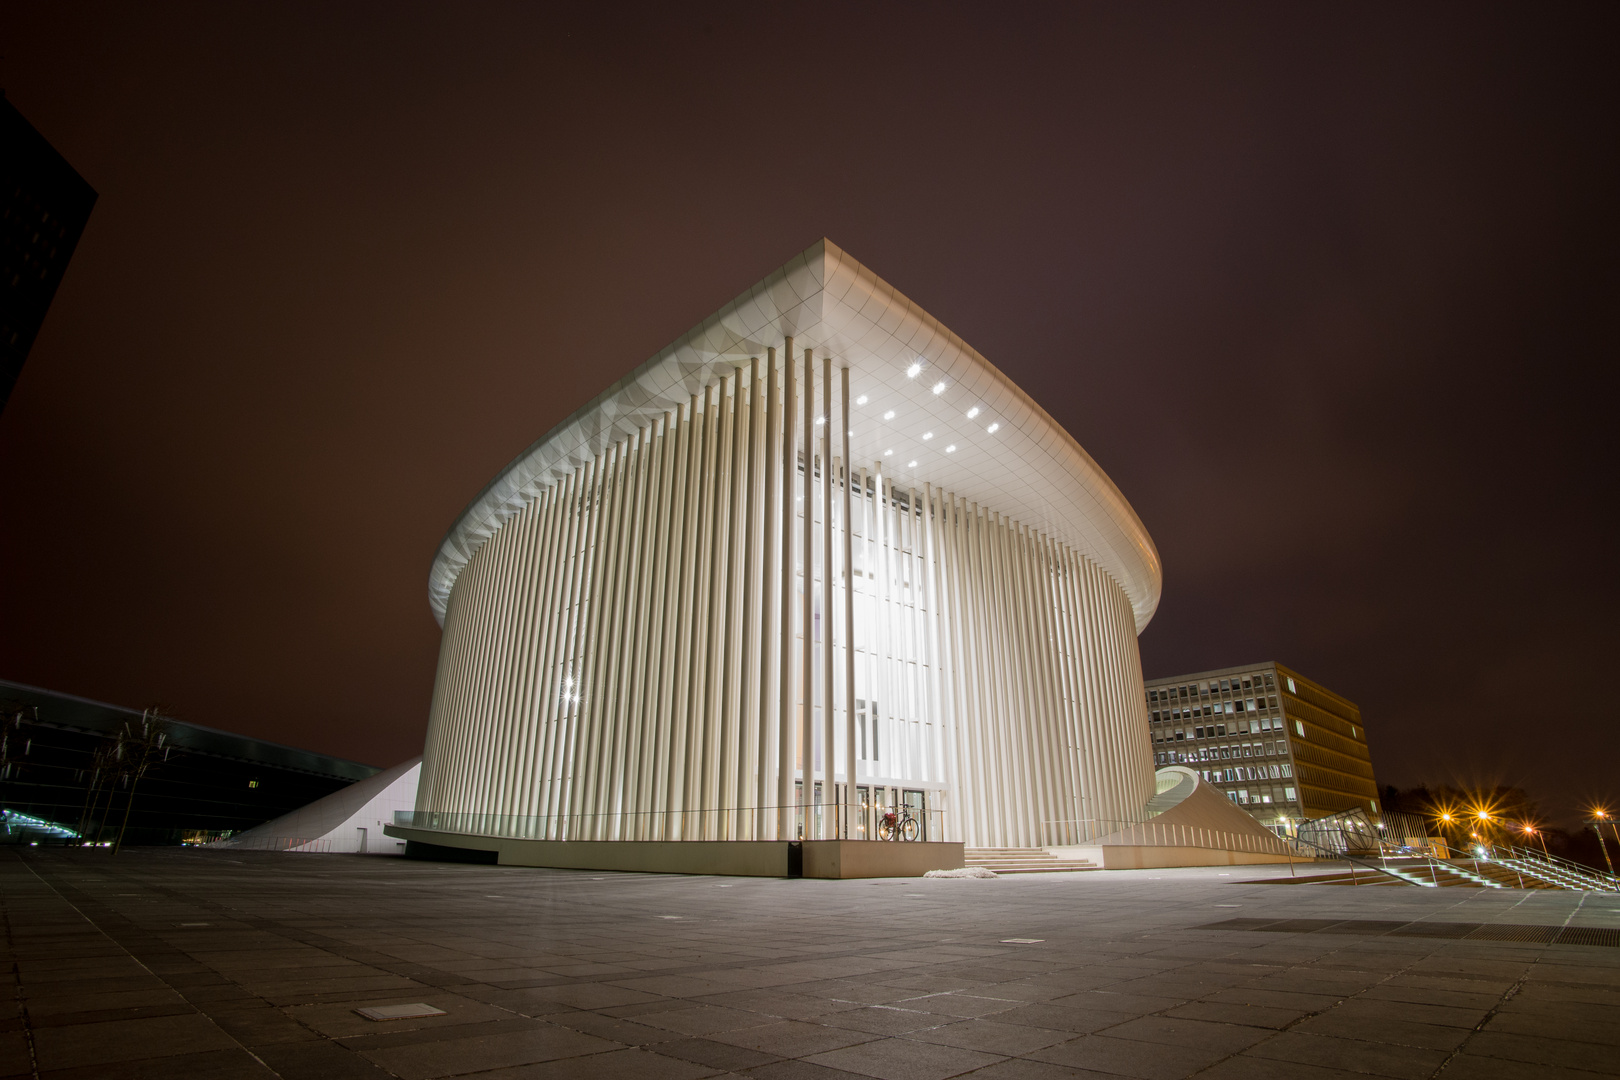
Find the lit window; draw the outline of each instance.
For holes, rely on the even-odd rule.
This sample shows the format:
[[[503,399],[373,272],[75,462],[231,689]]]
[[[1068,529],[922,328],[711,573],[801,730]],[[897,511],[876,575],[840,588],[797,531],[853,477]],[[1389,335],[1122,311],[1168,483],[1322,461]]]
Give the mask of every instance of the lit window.
[[[1290,693],[1294,693],[1297,694],[1297,690],[1294,679],[1291,677],[1287,677],[1286,680]]]
[[[248,780],[248,788],[259,788],[259,783],[258,779]]]
[[[966,412],[967,418],[972,419],[976,417],[980,412],[980,408],[976,406]]]
[[[1302,738],[1305,734],[1302,722],[1298,720],[1295,720],[1295,726],[1297,734]]]

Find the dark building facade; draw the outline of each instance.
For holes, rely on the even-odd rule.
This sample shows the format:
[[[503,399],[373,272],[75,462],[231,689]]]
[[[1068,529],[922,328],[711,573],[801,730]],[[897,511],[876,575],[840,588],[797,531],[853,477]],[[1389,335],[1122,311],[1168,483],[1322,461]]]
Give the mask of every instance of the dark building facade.
[[[48,311],[98,196],[94,190],[0,92],[0,412],[4,407]]]
[[[1264,663],[1145,681],[1155,764],[1192,767],[1267,825],[1281,826],[1358,809],[1376,821],[1381,813],[1365,727],[1356,704],[1280,664]]]
[[[379,771],[373,767],[124,708],[0,680],[0,811],[4,816],[0,843],[93,843],[114,841],[128,814],[124,844],[179,844],[241,831],[298,808]]]

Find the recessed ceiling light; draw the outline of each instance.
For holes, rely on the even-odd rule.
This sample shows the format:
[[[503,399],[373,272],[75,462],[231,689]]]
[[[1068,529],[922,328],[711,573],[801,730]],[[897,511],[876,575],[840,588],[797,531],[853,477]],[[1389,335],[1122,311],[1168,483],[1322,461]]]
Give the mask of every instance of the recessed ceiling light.
[[[997,421],[996,423],[992,423],[988,426],[987,430],[989,433],[993,433],[997,431],[1000,425]]]
[[[815,421],[816,426],[824,425],[826,418],[825,416],[818,416]]]
[[[856,405],[864,405],[868,403],[868,398],[865,394],[856,399]]]
[[[891,449],[886,449],[883,456],[890,456],[895,452]]]
[[[883,420],[892,420],[895,416],[895,412],[892,410],[886,412],[883,416]]]
[[[967,418],[971,419],[976,417],[980,411],[979,407],[975,406],[966,413]]]
[[[953,444],[946,447],[946,453],[952,453],[957,447]]]
[[[933,432],[926,432],[922,437],[924,441],[929,440],[933,437]]]
[[[942,394],[946,388],[946,383],[942,381],[935,383],[932,389],[933,393],[937,395]]]
[[[915,468],[918,464],[916,460],[908,462],[907,468]]]
[[[906,370],[907,377],[914,378],[920,373],[923,365],[919,362],[913,362]]]

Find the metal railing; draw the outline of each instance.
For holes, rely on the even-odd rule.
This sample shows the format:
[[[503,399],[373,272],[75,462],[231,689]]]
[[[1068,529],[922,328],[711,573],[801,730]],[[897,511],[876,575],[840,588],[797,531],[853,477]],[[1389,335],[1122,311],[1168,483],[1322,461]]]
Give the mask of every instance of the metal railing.
[[[1589,891],[1620,891],[1620,881],[1589,867],[1542,852],[1510,845],[1486,847],[1487,859],[1548,884],[1562,888]]]
[[[1380,849],[1378,855],[1358,855],[1324,846],[1298,836],[1289,836],[1288,840],[1301,856],[1320,860],[1343,861],[1351,868],[1352,883],[1355,883],[1355,867],[1359,865],[1369,870],[1415,886],[1430,888],[1441,887],[1443,875],[1447,880],[1459,877],[1480,887],[1503,888],[1500,883],[1424,852],[1401,845],[1402,854],[1391,855]],[[1393,866],[1390,861],[1392,857],[1397,860]]]
[[[918,841],[938,841],[945,837],[943,809],[862,804],[812,803],[781,806],[555,815],[521,815],[395,810],[393,825],[439,832],[519,839],[561,841],[702,841],[836,839],[883,839],[879,834],[883,814],[904,810],[917,822]],[[789,823],[786,836],[779,835],[784,815]]]
[[[301,850],[318,853],[330,853],[332,845],[331,839],[321,838],[291,837],[248,837],[246,838],[229,838],[213,841],[205,846],[246,851],[288,851]]]
[[[1287,855],[1286,844],[1279,838],[1164,822],[1146,816],[1136,819],[1114,819],[1094,818],[1047,821],[1045,847],[1113,845],[1204,848],[1274,855]]]

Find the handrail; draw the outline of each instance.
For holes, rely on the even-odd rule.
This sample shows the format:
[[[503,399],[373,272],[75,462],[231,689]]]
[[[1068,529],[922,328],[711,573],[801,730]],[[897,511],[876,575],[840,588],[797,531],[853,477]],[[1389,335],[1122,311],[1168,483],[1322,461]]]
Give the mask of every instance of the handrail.
[[[1286,839],[1305,854],[1317,859],[1342,860],[1352,867],[1352,877],[1354,865],[1359,864],[1369,869],[1407,883],[1428,888],[1438,887],[1438,876],[1433,865],[1436,860],[1428,858],[1431,880],[1427,882],[1406,873],[1400,868],[1391,868],[1385,863],[1375,863],[1367,859],[1334,850],[1296,836],[1291,836]]]
[[[1600,886],[1596,891],[1620,891],[1620,882],[1591,867],[1545,853],[1509,844],[1503,845],[1512,860],[1528,864],[1525,869],[1534,875],[1538,872],[1533,867],[1540,867],[1548,875],[1562,875],[1586,886],[1596,883]],[[1492,854],[1498,861],[1507,862],[1492,849]]]
[[[1560,857],[1513,845],[1502,845],[1517,857],[1551,864],[1561,868],[1577,876],[1594,878],[1608,882],[1616,880],[1600,870]]]

